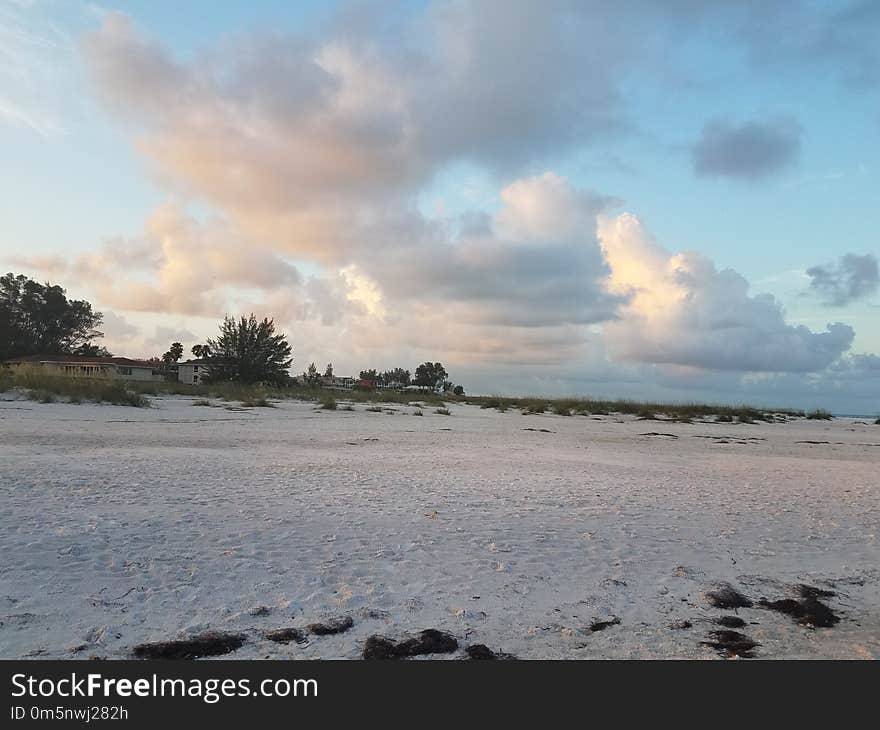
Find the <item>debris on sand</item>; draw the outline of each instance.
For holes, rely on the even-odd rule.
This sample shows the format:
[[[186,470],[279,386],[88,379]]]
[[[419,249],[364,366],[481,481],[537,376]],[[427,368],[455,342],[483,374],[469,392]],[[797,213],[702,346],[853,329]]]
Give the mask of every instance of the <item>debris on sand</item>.
[[[362,656],[366,660],[386,660],[399,658],[396,653],[396,646],[394,642],[382,636],[372,635],[366,640]]]
[[[644,433],[637,434],[641,436],[656,437],[664,437],[674,439],[678,439],[677,435],[669,433],[652,432],[648,432]]]
[[[709,646],[729,657],[737,656],[744,658],[751,658],[755,655],[752,650],[759,644],[741,633],[730,630],[717,630],[710,633],[711,641],[702,641],[701,644]]]
[[[540,428],[526,427],[528,428],[524,428],[521,430],[528,431],[546,433],[552,433],[554,432],[550,430],[545,428]]]
[[[484,644],[474,644],[467,647],[465,651],[469,659],[474,660],[512,660],[517,658],[512,655],[500,652],[495,652],[490,649]]]
[[[729,629],[742,628],[746,626],[746,621],[737,616],[722,616],[715,619],[715,623]]]
[[[739,592],[729,584],[722,584],[713,591],[706,592],[705,596],[707,600],[713,607],[721,609],[752,608],[753,602]]]
[[[837,592],[830,590],[822,589],[804,584],[798,584],[796,587],[802,598],[820,598],[837,597]]]
[[[273,642],[287,644],[291,641],[298,643],[305,643],[307,640],[305,634],[301,630],[294,628],[282,628],[266,632],[265,637]]]
[[[253,607],[248,610],[248,614],[255,617],[266,616],[270,614],[272,609],[270,607],[263,605],[259,605]]]
[[[133,654],[135,658],[144,659],[163,659],[182,660],[195,659],[208,656],[217,656],[233,652],[243,645],[245,639],[244,635],[213,631],[209,631],[183,640],[169,641],[140,644],[134,647]]]
[[[612,626],[622,623],[619,617],[615,616],[608,620],[600,620],[594,621],[589,625],[589,630],[594,633],[604,630]]]
[[[819,600],[819,597],[831,597],[837,595],[832,591],[825,590],[801,584],[795,587],[802,598],[798,600],[788,598],[774,601],[769,601],[763,598],[759,601],[759,605],[764,608],[789,615],[801,625],[816,628],[831,628],[841,620],[829,606]]]
[[[404,656],[412,656],[437,653],[449,653],[455,651],[458,647],[457,639],[450,634],[434,629],[427,629],[419,633],[418,637],[409,638],[399,643],[395,650]]]
[[[306,630],[311,633],[319,636],[336,634],[345,632],[352,628],[354,624],[352,616],[346,616],[341,618],[332,619],[324,623],[313,623],[306,626]]]
[[[386,637],[375,635],[368,638],[364,646],[363,659],[401,659],[421,655],[454,652],[458,647],[458,642],[456,638],[448,633],[433,629],[425,629],[417,635],[396,643]]]
[[[691,629],[693,626],[692,622],[688,620],[683,620],[681,621],[673,622],[670,626],[671,629],[676,630],[684,630]]]

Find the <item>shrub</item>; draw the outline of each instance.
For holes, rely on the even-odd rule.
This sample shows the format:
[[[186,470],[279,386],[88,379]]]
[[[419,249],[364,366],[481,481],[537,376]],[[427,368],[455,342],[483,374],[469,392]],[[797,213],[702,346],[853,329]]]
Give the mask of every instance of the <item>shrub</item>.
[[[719,422],[731,423],[734,419],[732,415],[726,413],[722,413],[717,416],[716,420]]]
[[[206,399],[199,399],[192,402],[191,406],[203,406],[210,407],[212,404],[210,400]]]
[[[414,411],[412,415],[417,416],[424,416],[424,414],[422,410],[418,410],[418,409]]]
[[[829,411],[822,409],[816,409],[806,414],[806,418],[812,420],[830,420],[834,417]]]
[[[240,401],[240,406],[247,408],[257,407],[266,408],[276,407],[264,396],[258,396],[260,397],[247,398]]]
[[[572,416],[572,410],[563,403],[554,403],[552,412],[556,415],[565,416]]]
[[[321,397],[320,404],[320,408],[326,410],[337,410],[337,403],[334,397],[330,394],[326,394]]]

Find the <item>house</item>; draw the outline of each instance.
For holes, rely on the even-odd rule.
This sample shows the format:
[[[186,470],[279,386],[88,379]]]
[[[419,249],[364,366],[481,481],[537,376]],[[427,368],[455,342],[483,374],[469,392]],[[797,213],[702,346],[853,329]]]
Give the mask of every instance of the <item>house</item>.
[[[154,361],[138,360],[121,357],[95,357],[57,354],[55,355],[30,355],[9,359],[2,364],[12,370],[25,369],[39,369],[42,374],[65,377],[116,379],[134,381],[162,381],[164,377],[160,368],[160,364]]]
[[[201,383],[209,371],[209,361],[204,359],[198,359],[194,360],[189,360],[178,364],[177,369],[177,377],[179,382],[187,384],[197,384]]]
[[[352,390],[355,385],[355,379],[351,377],[325,376],[321,378],[321,383],[322,387],[337,390]]]

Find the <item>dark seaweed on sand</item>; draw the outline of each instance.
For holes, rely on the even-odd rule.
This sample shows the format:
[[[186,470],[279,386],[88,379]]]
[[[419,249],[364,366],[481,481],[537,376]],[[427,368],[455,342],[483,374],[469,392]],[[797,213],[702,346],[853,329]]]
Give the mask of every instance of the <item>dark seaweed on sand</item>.
[[[416,636],[405,639],[399,642],[395,642],[385,637],[376,635],[368,637],[364,647],[363,654],[363,659],[402,659],[415,656],[439,653],[451,653],[458,649],[458,642],[456,638],[448,633],[433,629],[426,629]]]
[[[771,610],[789,615],[803,626],[830,628],[839,623],[840,619],[829,606],[819,600],[819,597],[831,597],[837,595],[832,591],[824,590],[811,586],[800,584],[797,588],[801,598],[797,600],[788,598],[774,601],[769,601],[763,598],[759,602],[759,606]]]
[[[744,658],[751,658],[754,656],[753,649],[759,644],[746,636],[738,632],[729,630],[718,630],[709,633],[712,640],[700,642],[721,652],[727,656],[738,656]]]
[[[211,631],[182,640],[178,640],[140,644],[134,647],[133,653],[136,658],[143,659],[160,659],[185,660],[208,656],[217,656],[229,653],[236,650],[244,644],[244,635]]]
[[[336,634],[345,632],[352,628],[354,624],[353,620],[351,616],[344,616],[346,617],[333,619],[323,623],[312,623],[307,626],[306,630],[311,633],[319,636]]]
[[[708,591],[705,595],[707,600],[713,607],[723,609],[750,608],[753,606],[753,602],[739,592],[729,584],[724,584],[712,591]]]

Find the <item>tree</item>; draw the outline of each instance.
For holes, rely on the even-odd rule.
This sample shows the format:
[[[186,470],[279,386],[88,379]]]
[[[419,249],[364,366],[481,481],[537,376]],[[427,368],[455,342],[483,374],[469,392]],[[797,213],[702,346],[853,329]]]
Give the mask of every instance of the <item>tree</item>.
[[[375,388],[380,381],[380,376],[376,369],[370,369],[368,370],[362,370],[359,375],[359,379],[368,383],[369,383],[370,387]]]
[[[447,379],[448,375],[441,363],[425,362],[416,368],[414,381],[417,386],[429,388],[436,391],[443,383]]]
[[[195,344],[191,349],[193,356],[198,359],[208,358],[210,356],[210,352],[209,348],[205,345],[199,344]]]
[[[323,377],[328,379],[332,379],[333,377],[333,368],[332,363],[328,363],[325,369],[324,375]]]
[[[283,333],[276,333],[274,321],[268,318],[258,321],[254,314],[237,319],[226,316],[220,328],[220,335],[215,339],[207,339],[206,345],[210,352],[208,381],[234,381],[248,383],[266,383],[279,384],[287,381],[291,364],[291,347]]]
[[[173,342],[169,350],[163,354],[162,359],[166,366],[170,366],[179,361],[183,354],[183,348],[181,342]]]
[[[382,373],[382,379],[385,385],[393,387],[406,387],[410,384],[411,378],[410,371],[399,367]]]
[[[464,388],[460,385],[456,385],[453,390],[454,395],[458,396],[462,396],[466,393],[465,392]]]
[[[0,278],[0,360],[31,354],[74,354],[78,348],[91,344],[91,340],[104,336],[98,329],[103,321],[102,313],[93,311],[90,303],[83,300],[68,300],[64,289],[57,285],[41,284],[24,276],[10,273]]]
[[[93,343],[86,343],[88,344],[83,344],[74,349],[72,354],[90,357],[112,357],[112,354],[106,347],[97,345]]]
[[[304,372],[302,377],[305,384],[314,387],[320,384],[321,379],[316,364],[313,362],[310,363],[306,372]]]

